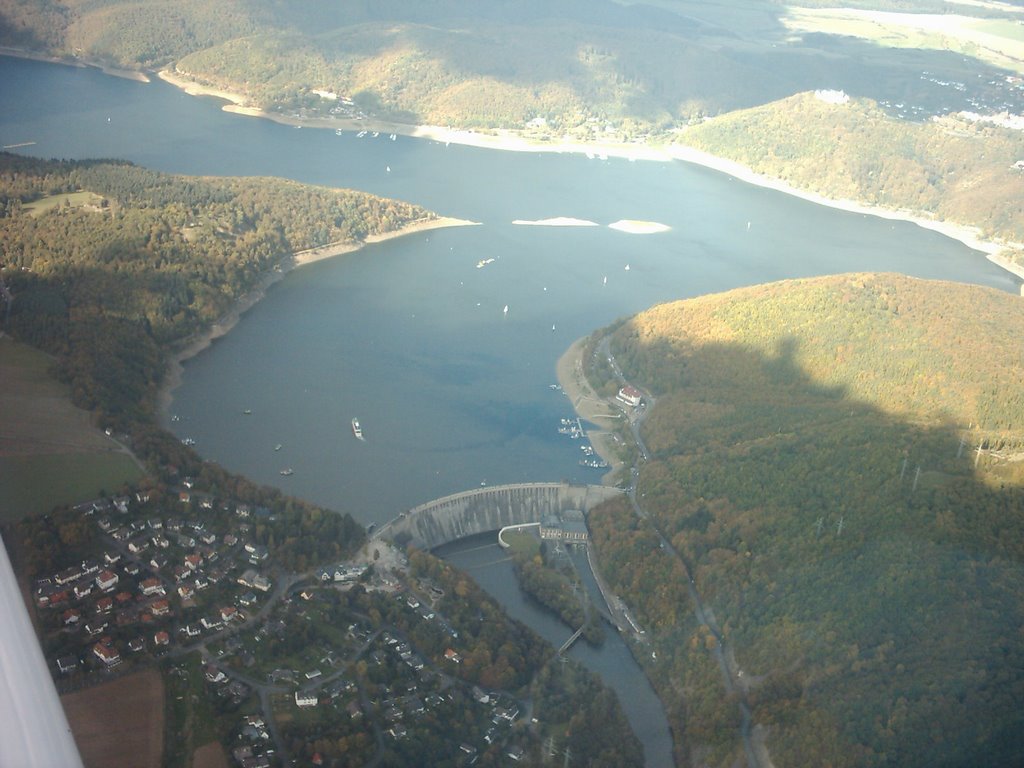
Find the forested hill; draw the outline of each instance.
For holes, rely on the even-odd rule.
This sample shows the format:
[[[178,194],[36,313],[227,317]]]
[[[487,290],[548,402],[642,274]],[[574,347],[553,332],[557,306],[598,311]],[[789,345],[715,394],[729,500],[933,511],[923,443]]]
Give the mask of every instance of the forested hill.
[[[98,412],[102,423],[123,427],[133,419],[148,418],[168,347],[209,325],[294,251],[337,241],[354,242],[433,215],[419,207],[358,192],[314,187],[272,178],[202,178],[165,175],[123,162],[102,161],[84,162],[43,161],[0,152],[0,250],[4,279],[13,296],[7,329],[15,336],[58,356],[64,378],[71,382],[76,405]]]
[[[938,220],[979,227],[986,236],[1024,243],[1024,171],[1014,165],[1024,159],[1024,132],[954,116],[919,123],[893,118],[868,99],[855,99],[842,104],[830,103],[807,92],[762,106],[723,115],[685,130],[680,141],[712,154],[734,160],[766,176],[781,179],[795,187],[830,197],[932,215]]]
[[[364,113],[405,123],[523,130],[531,120],[544,119],[546,136],[624,140],[646,137],[697,117],[760,104],[827,84],[848,89],[861,86],[891,94],[912,92],[923,65],[915,52],[895,55],[849,38],[825,43],[813,38],[795,43],[784,22],[789,6],[818,6],[820,0],[746,0],[742,3],[658,2],[625,3],[614,0],[473,0],[357,0],[349,3],[332,0],[91,0],[0,0],[0,44],[131,69],[175,68],[182,76],[243,95],[251,106],[307,117]],[[856,5],[903,10],[942,12],[945,5],[937,0],[870,0]],[[958,58],[932,63],[949,79],[965,79],[968,66]],[[982,17],[997,12],[975,3],[970,14]],[[338,94],[339,100],[326,99],[317,92]]]
[[[755,722],[768,728],[767,747],[776,765],[903,766],[1018,765],[1024,752],[1024,562],[1024,367],[1024,300],[991,289],[864,273],[771,284],[655,307],[615,328],[610,346],[626,377],[656,393],[658,402],[642,428],[652,459],[642,466],[637,497],[651,517],[639,521],[625,502],[591,514],[591,530],[608,577],[633,606],[653,640],[651,672],[694,761],[727,766],[740,756],[738,697],[750,704]],[[722,635],[737,693],[726,697],[710,628],[694,618],[683,561]],[[591,380],[615,391],[608,369],[591,369]],[[659,547],[652,521],[682,557]]]

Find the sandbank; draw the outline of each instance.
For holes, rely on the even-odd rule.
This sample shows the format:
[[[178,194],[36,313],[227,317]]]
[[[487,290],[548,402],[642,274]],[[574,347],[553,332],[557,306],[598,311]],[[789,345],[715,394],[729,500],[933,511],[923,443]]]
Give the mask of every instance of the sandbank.
[[[160,79],[180,89],[190,96],[209,96],[228,101],[235,105],[244,105],[247,101],[244,96],[226,90],[204,85],[189,79],[185,75],[167,70],[161,70],[156,74]]]
[[[539,220],[525,220],[517,219],[512,222],[515,225],[532,226],[550,226],[573,227],[587,227],[600,226],[594,221],[565,217],[556,217]]]
[[[336,256],[355,252],[367,245],[386,241],[413,234],[441,228],[476,225],[476,222],[449,217],[436,217],[412,222],[396,230],[369,236],[363,241],[347,241],[334,243],[293,253],[276,268],[268,271],[253,289],[238,299],[229,311],[204,331],[187,340],[167,357],[167,369],[158,394],[157,403],[159,412],[166,414],[171,404],[173,391],[181,384],[184,362],[210,346],[212,342],[228,333],[237,323],[241,316],[264,297],[267,289],[293,269]]]
[[[583,356],[588,338],[584,337],[574,342],[556,363],[556,378],[564,393],[579,417],[595,424],[603,423],[612,426],[621,419],[622,412],[606,399],[601,397],[592,389],[583,372]],[[614,431],[599,428],[587,430],[587,435],[598,456],[609,464],[609,468],[602,478],[602,483],[611,483],[624,465],[616,450],[618,437]]]
[[[668,231],[672,228],[667,225],[656,222],[633,220],[620,220],[608,225],[608,228],[630,234],[653,234]]]

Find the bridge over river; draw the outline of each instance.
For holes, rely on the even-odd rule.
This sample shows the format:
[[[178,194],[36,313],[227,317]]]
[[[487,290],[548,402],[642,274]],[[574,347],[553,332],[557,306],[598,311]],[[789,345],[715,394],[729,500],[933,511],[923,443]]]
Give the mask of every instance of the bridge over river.
[[[389,540],[402,544],[410,543],[422,549],[432,549],[464,537],[500,529],[507,526],[541,521],[544,516],[574,510],[588,511],[596,505],[625,493],[622,489],[596,485],[574,485],[566,483],[528,483],[488,487],[459,493],[429,502],[400,515],[374,532],[372,538]]]

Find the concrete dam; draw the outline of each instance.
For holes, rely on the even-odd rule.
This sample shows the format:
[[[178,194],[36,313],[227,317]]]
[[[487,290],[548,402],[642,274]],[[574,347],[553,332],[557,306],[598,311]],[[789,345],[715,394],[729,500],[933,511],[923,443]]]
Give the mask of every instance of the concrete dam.
[[[596,505],[624,494],[623,489],[593,485],[572,485],[565,483],[532,483],[496,486],[463,492],[429,502],[400,515],[376,531],[371,538],[389,540],[401,545],[410,543],[421,549],[432,549],[461,538],[485,532],[498,530],[506,526],[541,521],[544,516],[574,510],[588,511]]]

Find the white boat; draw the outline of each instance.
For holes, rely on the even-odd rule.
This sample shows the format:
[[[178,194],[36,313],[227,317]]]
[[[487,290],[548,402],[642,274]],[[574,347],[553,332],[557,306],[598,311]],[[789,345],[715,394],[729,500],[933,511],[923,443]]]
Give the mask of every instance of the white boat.
[[[340,136],[344,135],[342,129],[338,128],[340,129],[336,129],[335,134],[335,135]]]
[[[283,476],[291,476],[294,472],[294,470],[290,468],[287,468],[280,471],[279,474]]]
[[[357,418],[353,418],[351,422],[352,431],[355,437],[360,440],[364,440],[365,439],[359,422]]]
[[[398,136],[394,133],[393,133],[391,134],[390,135],[390,140],[395,141],[397,137]]]
[[[274,448],[275,451],[279,451],[283,448],[282,444],[276,444]]]

